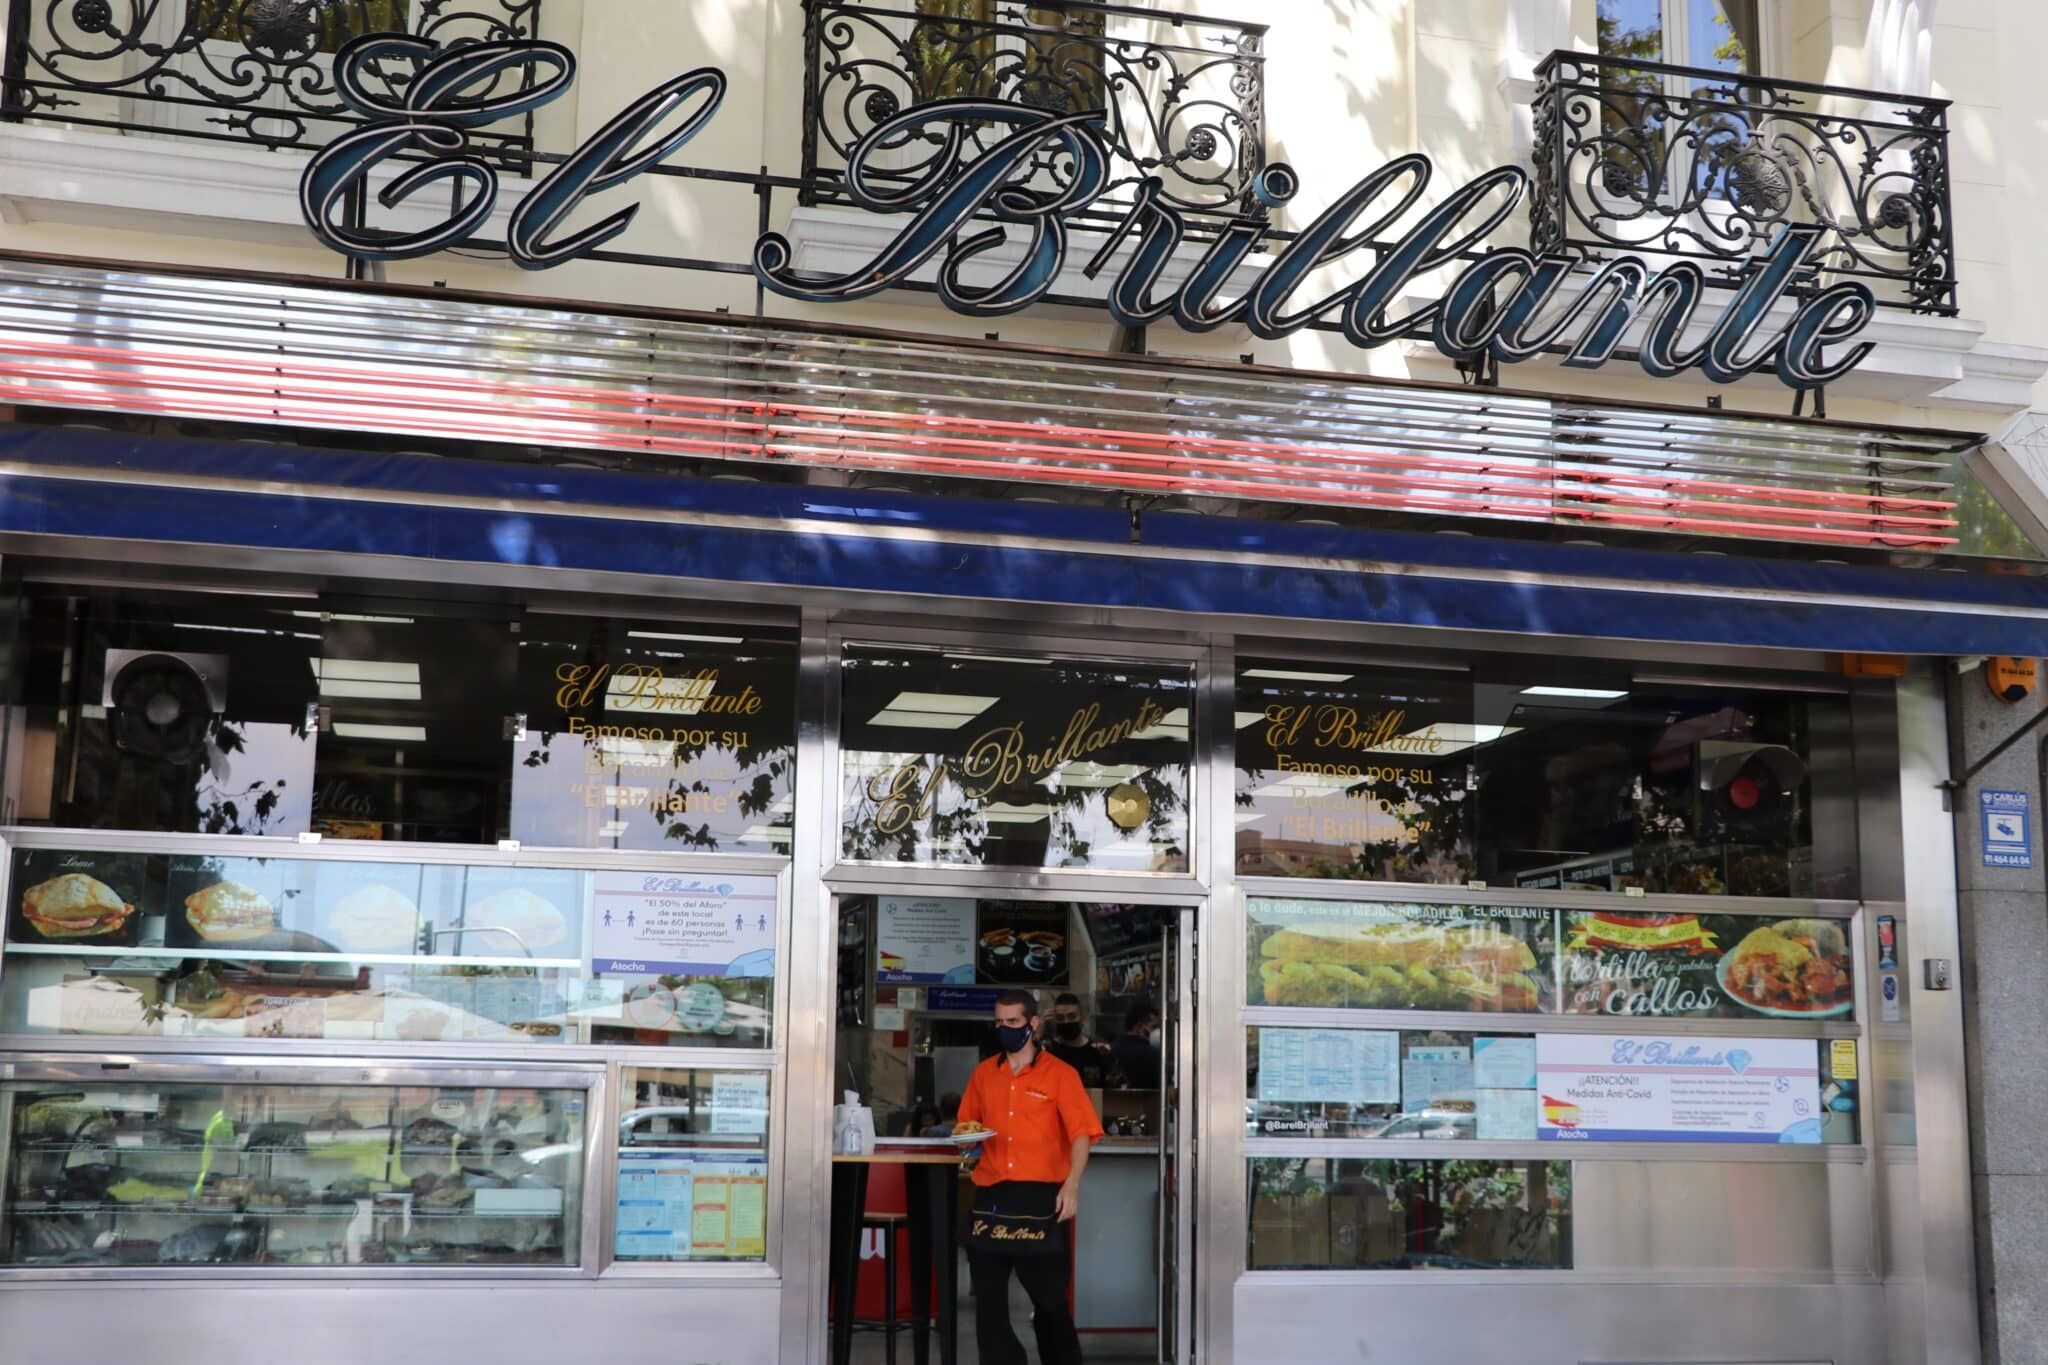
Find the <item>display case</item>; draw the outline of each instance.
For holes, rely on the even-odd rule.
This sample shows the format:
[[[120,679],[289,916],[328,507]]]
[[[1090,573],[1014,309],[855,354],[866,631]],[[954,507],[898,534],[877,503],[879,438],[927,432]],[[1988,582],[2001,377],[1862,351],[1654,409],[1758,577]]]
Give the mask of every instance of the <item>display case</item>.
[[[648,859],[564,859],[437,850],[433,857],[364,843],[17,832],[7,846],[5,970],[0,976],[0,1035],[310,1041],[345,1045],[472,1044],[522,1049],[582,1046],[760,1049],[771,1047],[782,890],[773,872],[698,871]]]
[[[604,1113],[604,1067],[415,1068],[338,1062],[249,1065],[246,1058],[116,1062],[51,1058],[8,1063],[0,1080],[0,1267],[101,1269],[148,1266],[152,1270],[298,1267],[540,1269],[574,1272],[591,1261],[584,1211],[593,1168],[593,1115]]]

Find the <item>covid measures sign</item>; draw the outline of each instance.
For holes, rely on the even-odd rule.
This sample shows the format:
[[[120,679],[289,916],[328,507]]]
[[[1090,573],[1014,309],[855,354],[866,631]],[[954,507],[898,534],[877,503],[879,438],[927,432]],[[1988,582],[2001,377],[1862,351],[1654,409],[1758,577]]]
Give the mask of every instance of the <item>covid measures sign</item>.
[[[1659,1141],[1818,1144],[1822,1133],[1818,1046],[1813,1039],[1686,1038],[1624,1035],[1546,1035],[1538,1038],[1539,1139],[1558,1141]]]

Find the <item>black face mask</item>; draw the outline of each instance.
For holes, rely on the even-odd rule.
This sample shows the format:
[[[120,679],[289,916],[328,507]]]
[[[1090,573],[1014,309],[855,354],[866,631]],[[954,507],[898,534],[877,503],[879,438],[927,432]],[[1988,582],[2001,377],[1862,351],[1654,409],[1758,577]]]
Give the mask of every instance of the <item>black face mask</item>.
[[[1069,1043],[1078,1041],[1082,1035],[1082,1024],[1077,1022],[1056,1021],[1055,1026],[1056,1035],[1060,1041]]]
[[[996,1024],[995,1031],[999,1045],[1005,1053],[1013,1054],[1022,1050],[1031,1041],[1032,1031],[1028,1026],[1019,1026],[1013,1027]]]

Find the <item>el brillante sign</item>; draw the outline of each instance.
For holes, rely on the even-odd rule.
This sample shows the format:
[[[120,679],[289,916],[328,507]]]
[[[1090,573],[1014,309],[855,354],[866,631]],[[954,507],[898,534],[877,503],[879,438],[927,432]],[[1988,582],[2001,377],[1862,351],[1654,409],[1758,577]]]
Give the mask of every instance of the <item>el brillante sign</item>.
[[[1411,153],[1370,172],[1293,238],[1273,244],[1271,212],[1294,199],[1300,185],[1289,166],[1267,166],[1254,185],[1260,207],[1228,222],[1178,286],[1162,286],[1167,267],[1190,240],[1186,221],[1148,181],[1081,268],[1090,279],[1109,278],[1107,311],[1127,327],[1171,320],[1197,333],[1236,323],[1269,340],[1315,325],[1336,327],[1361,348],[1422,336],[1448,357],[1513,363],[1558,350],[1569,367],[1600,368],[1630,339],[1642,370],[1662,378],[1694,370],[1725,384],[1768,367],[1792,388],[1819,387],[1854,369],[1872,348],[1857,339],[1876,312],[1870,289],[1853,280],[1812,288],[1821,228],[1789,225],[1739,283],[1713,283],[1689,260],[1653,267],[1635,255],[1600,259],[1482,246],[1529,194],[1530,174],[1516,165],[1493,168],[1416,214],[1434,172],[1428,158]],[[1098,111],[1061,115],[1023,105],[964,98],[918,105],[873,128],[848,159],[847,184],[863,208],[908,219],[870,261],[841,276],[796,271],[789,241],[769,232],[754,245],[751,267],[766,289],[811,303],[847,302],[883,293],[935,264],[939,298],[958,313],[988,317],[1018,312],[1045,297],[1075,251],[1074,220],[1105,192],[1111,166]],[[505,41],[446,47],[398,34],[373,34],[349,43],[334,60],[339,96],[368,122],[319,151],[302,177],[301,208],[315,236],[356,260],[417,258],[458,244],[484,227],[497,201],[498,171],[470,147],[468,132],[541,108],[574,82],[575,55],[555,42]],[[511,214],[506,248],[522,268],[546,269],[595,251],[631,225],[638,205],[624,207],[575,232],[561,226],[586,197],[620,186],[676,154],[717,112],[727,85],[721,71],[702,67],[667,81],[636,100],[547,175]],[[372,170],[395,158],[405,169],[375,198],[388,209],[424,190],[454,203],[443,222],[412,234],[377,231],[348,220]],[[910,178],[882,176],[884,151],[916,138],[943,149]],[[399,96],[385,95],[365,76],[382,64],[417,68]],[[1732,294],[1718,321],[1702,336],[1687,335],[1708,291]],[[1458,266],[1443,296],[1410,306],[1413,280]],[[1023,256],[989,283],[966,278],[1019,237]],[[1308,277],[1356,259],[1351,282],[1317,296]],[[1269,243],[1253,284],[1228,298],[1226,284]],[[1009,128],[1003,139],[968,155],[966,130]],[[1050,188],[1034,180],[1050,164],[1063,182]],[[1800,288],[1790,313],[1771,314]]]

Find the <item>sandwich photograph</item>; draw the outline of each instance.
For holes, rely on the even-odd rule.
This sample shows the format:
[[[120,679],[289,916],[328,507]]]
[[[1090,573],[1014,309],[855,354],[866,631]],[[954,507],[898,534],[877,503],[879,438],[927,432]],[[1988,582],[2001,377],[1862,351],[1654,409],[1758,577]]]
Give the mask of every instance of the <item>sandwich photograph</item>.
[[[1390,1008],[1528,1013],[1546,1008],[1553,987],[1549,971],[1539,969],[1539,947],[1548,957],[1550,918],[1479,907],[1407,907],[1331,904],[1312,917],[1287,911],[1252,910],[1251,1003],[1313,1007]]]

